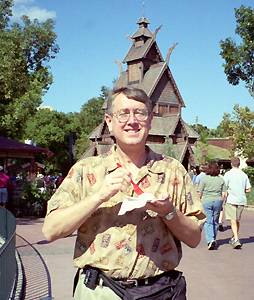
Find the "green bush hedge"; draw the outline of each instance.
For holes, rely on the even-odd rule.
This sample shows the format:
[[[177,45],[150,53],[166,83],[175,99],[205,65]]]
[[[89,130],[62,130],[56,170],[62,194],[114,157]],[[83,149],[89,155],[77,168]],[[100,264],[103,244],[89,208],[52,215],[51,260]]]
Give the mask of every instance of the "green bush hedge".
[[[40,189],[37,181],[23,181],[19,188],[19,192],[17,196],[12,198],[10,202],[10,207],[9,208],[16,217],[34,216],[39,217],[44,217],[46,213],[47,202],[51,197],[55,190],[49,188],[44,190]]]
[[[248,176],[250,180],[251,186],[252,184],[252,189],[250,193],[247,193],[247,201],[248,205],[254,205],[254,168],[252,167],[248,167],[242,170],[248,175]]]

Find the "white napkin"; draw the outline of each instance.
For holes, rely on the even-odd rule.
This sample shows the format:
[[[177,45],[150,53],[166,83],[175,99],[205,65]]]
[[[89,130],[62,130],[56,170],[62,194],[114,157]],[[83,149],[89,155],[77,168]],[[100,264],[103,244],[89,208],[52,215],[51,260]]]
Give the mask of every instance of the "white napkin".
[[[145,206],[147,202],[153,201],[155,198],[153,194],[149,193],[144,193],[136,197],[126,197],[123,201],[120,209],[118,215],[123,215],[127,212],[133,210],[137,208],[140,208]]]

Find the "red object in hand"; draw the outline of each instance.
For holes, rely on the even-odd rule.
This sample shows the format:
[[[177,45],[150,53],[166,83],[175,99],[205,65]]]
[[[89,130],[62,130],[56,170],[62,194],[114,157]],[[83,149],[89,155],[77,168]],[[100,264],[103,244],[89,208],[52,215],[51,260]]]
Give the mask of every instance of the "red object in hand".
[[[134,191],[137,195],[140,195],[144,193],[140,187],[131,179],[131,183],[133,187]],[[117,168],[121,168],[123,166],[119,163],[117,163]]]

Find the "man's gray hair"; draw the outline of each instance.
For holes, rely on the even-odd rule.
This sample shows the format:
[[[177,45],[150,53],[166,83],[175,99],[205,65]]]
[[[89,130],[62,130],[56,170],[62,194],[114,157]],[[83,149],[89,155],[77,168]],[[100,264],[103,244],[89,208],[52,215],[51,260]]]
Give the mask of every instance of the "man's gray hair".
[[[153,107],[152,102],[151,100],[143,90],[138,88],[132,87],[120,87],[122,88],[113,89],[111,93],[109,95],[107,100],[107,104],[106,113],[111,114],[112,112],[112,110],[113,102],[118,95],[122,93],[123,94],[128,98],[131,99],[144,103],[147,107],[149,111],[150,112],[151,112]]]

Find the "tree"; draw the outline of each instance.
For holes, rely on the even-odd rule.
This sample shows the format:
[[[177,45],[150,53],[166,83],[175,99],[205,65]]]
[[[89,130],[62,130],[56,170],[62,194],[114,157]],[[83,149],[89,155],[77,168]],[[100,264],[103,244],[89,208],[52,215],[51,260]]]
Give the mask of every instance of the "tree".
[[[231,137],[233,141],[234,145],[233,150],[238,152],[239,154],[244,156],[250,158],[254,157],[254,146],[253,142],[254,132],[254,112],[247,107],[241,107],[238,104],[233,107],[233,114],[224,113],[223,120],[219,125],[216,130],[218,134],[218,136],[223,137]]]
[[[220,54],[225,61],[224,65],[224,71],[227,77],[228,82],[233,85],[238,85],[240,81],[244,82],[250,93],[254,98],[254,8],[242,6],[235,10],[236,24],[236,28],[235,32],[240,38],[242,42],[238,45],[236,43],[232,38],[226,38],[225,40],[221,40],[220,43],[221,50]]]
[[[58,47],[56,43],[56,35],[53,30],[54,24],[51,19],[41,23],[37,20],[31,21],[25,15],[22,19],[21,23],[10,23],[12,3],[14,1],[0,0],[0,135],[5,135],[14,138],[20,139],[24,132],[24,125],[31,116],[36,113],[36,110],[42,101],[42,96],[47,90],[52,82],[52,77],[47,64],[55,56],[58,51]]]
[[[89,136],[94,129],[103,121],[104,112],[102,108],[104,102],[108,96],[109,90],[106,86],[102,86],[100,96],[89,99],[82,107],[80,112],[78,116],[77,115],[78,120],[74,121],[79,123],[77,133],[78,137],[75,145],[76,149],[76,154],[77,158],[81,157],[82,155],[88,148],[90,143]]]
[[[235,151],[236,149],[239,153],[248,158],[253,158],[254,156],[254,145],[253,141],[254,133],[254,112],[252,111],[247,107],[240,107],[239,105],[235,105],[234,108],[232,119],[231,128],[232,126],[233,135],[232,135],[235,146]]]
[[[201,142],[206,143],[207,138],[210,136],[210,129],[208,127],[198,123],[196,124],[191,125],[191,126],[200,136],[200,141],[203,141]]]
[[[55,154],[47,164],[51,166],[51,171],[61,171],[65,173],[73,163],[71,159],[69,148],[69,138],[72,133],[73,126],[69,117],[63,113],[48,109],[39,109],[34,116],[27,121],[25,131],[24,137],[32,140],[38,145],[48,148]]]
[[[213,136],[216,137],[232,137],[233,135],[234,126],[234,122],[231,118],[231,115],[228,113],[224,113],[223,118],[222,120],[213,133]]]

